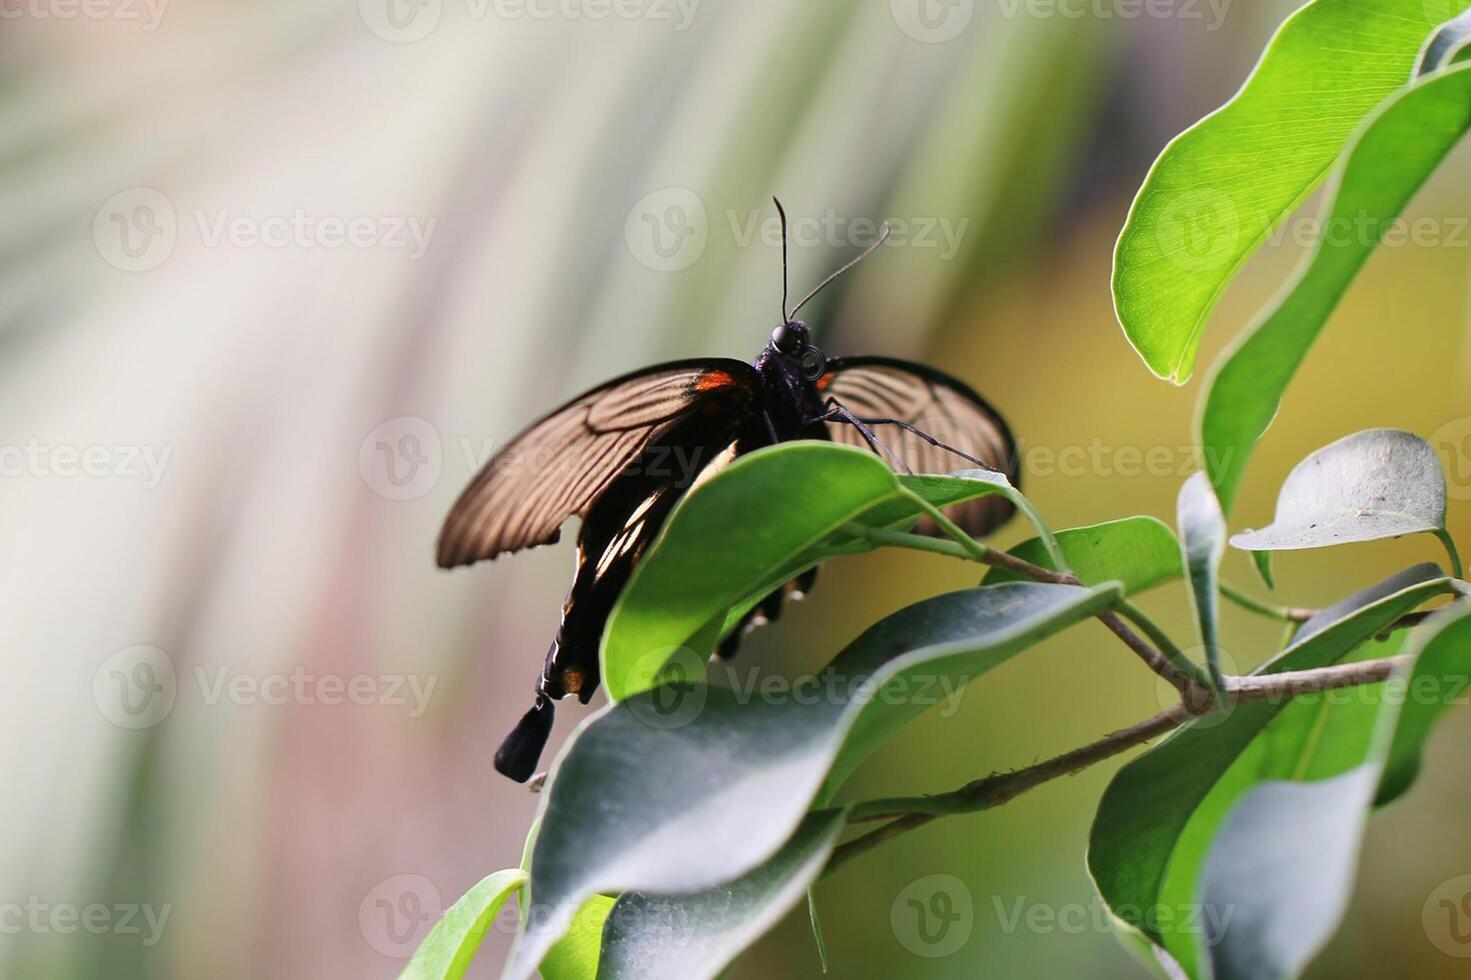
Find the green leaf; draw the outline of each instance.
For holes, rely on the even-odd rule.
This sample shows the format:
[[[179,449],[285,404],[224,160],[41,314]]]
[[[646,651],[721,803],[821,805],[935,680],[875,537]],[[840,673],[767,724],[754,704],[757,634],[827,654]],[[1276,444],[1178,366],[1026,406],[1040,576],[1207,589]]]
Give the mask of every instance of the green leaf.
[[[1225,550],[1226,526],[1219,504],[1204,473],[1191,475],[1182,487],[1177,503],[1177,518],[1181,536],[1180,547],[1191,585],[1190,597],[1213,682],[1217,691],[1224,690],[1225,683],[1220,664],[1219,627],[1219,566]]]
[[[842,722],[849,724],[818,799],[826,802],[872,752],[930,707],[999,664],[1064,629],[1114,606],[1124,597],[1119,583],[1108,582],[1086,587],[1010,583],[942,595],[907,607],[875,624],[839,655],[831,665],[834,676],[853,678],[859,703],[850,703]]]
[[[862,449],[809,441],[783,444],[743,456],[683,500],[671,516],[651,552],[642,559],[611,614],[601,648],[602,676],[609,698],[616,701],[653,685],[664,663],[699,636],[702,643],[716,632],[709,625],[737,618],[744,602],[747,607],[807,567],[833,556],[870,550],[871,545],[844,529],[853,524],[886,527],[913,523],[922,513],[909,495],[913,491],[939,507],[997,493],[1028,506],[1002,475],[977,471],[945,477],[896,477],[881,459]]]
[[[465,974],[488,928],[507,899],[527,882],[527,874],[518,868],[495,872],[483,879],[473,887],[447,911],[426,937],[400,976],[400,980],[457,980]]]
[[[1372,742],[1378,719],[1379,687],[1373,686],[1358,691],[1312,696],[1286,702],[1264,730],[1243,750],[1195,810],[1183,831],[1163,891],[1169,901],[1200,901],[1204,928],[1193,935],[1165,936],[1170,952],[1193,974],[1203,974],[1216,949],[1238,960],[1248,958],[1253,939],[1236,935],[1253,919],[1264,934],[1273,932],[1273,924],[1260,921],[1262,909],[1284,898],[1302,904],[1291,916],[1298,943],[1320,932],[1339,915],[1330,897],[1342,891],[1336,877],[1341,868],[1332,862],[1309,885],[1322,888],[1317,894],[1305,894],[1295,878],[1301,870],[1290,855],[1276,855],[1281,866],[1275,874],[1257,866],[1250,855],[1235,857],[1236,865],[1251,865],[1260,882],[1271,880],[1280,893],[1228,906],[1206,901],[1212,887],[1219,888],[1222,857],[1243,842],[1230,836],[1236,806],[1248,806],[1257,788],[1283,781],[1324,780],[1322,792],[1337,803],[1322,814],[1312,813],[1311,798],[1302,794],[1291,797],[1304,808],[1298,819],[1275,829],[1272,841],[1258,840],[1258,850],[1275,852],[1279,841],[1297,841],[1304,833],[1316,840],[1306,848],[1318,857],[1344,853],[1343,842],[1356,835],[1351,829],[1372,797],[1372,781],[1342,777],[1361,764]],[[1399,653],[1403,634],[1396,634],[1390,642],[1371,641],[1343,660],[1389,656]],[[1292,972],[1260,965],[1260,975],[1284,976]]]
[[[618,701],[652,683],[665,659],[708,624],[782,569],[875,506],[898,496],[898,482],[885,464],[867,451],[798,441],[737,460],[680,503],[651,552],[641,561],[611,614],[601,649],[603,679],[609,698]]]
[[[1378,789],[1375,802],[1382,807],[1396,800],[1408,790],[1420,771],[1424,746],[1437,722],[1451,704],[1466,704],[1471,670],[1467,655],[1471,653],[1471,619],[1464,605],[1442,612],[1425,623],[1413,636],[1420,644],[1414,673],[1407,684],[1408,695],[1401,710]],[[1429,682],[1423,680],[1427,677],[1436,679]]]
[[[1271,552],[1261,551],[1251,553],[1254,567],[1261,581],[1268,590],[1273,590],[1275,586],[1272,569]]]
[[[1382,684],[1353,689],[1350,697],[1301,699],[1284,709],[1246,759],[1259,783],[1234,805],[1215,837],[1203,876],[1202,900],[1209,908],[1235,910],[1236,923],[1208,940],[1216,979],[1298,975],[1334,932],[1349,901],[1363,830],[1374,805],[1399,796],[1414,778],[1421,750],[1439,716],[1461,697],[1471,665],[1471,607],[1463,607],[1434,616],[1410,638],[1411,670]],[[1372,653],[1385,656],[1404,636],[1403,632]]]
[[[1158,519],[1147,516],[1136,516],[1094,525],[1058,531],[1055,539],[1073,572],[1084,582],[1118,581],[1129,595],[1144,591],[1179,577],[1182,572],[1179,545],[1173,532]],[[1010,549],[1009,554],[1050,569],[1058,571],[1041,538],[1031,538]],[[1022,580],[1020,576],[1003,568],[991,568],[983,580],[985,585]]]
[[[743,688],[691,683],[668,684],[627,698],[585,721],[557,759],[541,805],[541,822],[532,863],[531,894],[540,914],[519,940],[511,978],[526,977],[559,933],[559,923],[589,895],[633,890],[666,894],[700,891],[744,875],[768,860],[787,842],[814,801],[824,802],[865,756],[910,720],[936,704],[952,703],[962,687],[1017,653],[1119,601],[1119,588],[1012,583],[942,595],[906,608],[871,627],[832,662],[828,671],[773,690],[749,676]]]
[[[620,898],[604,936],[600,980],[693,980],[716,977],[740,952],[761,937],[803,898],[822,870],[844,826],[845,812],[838,809],[810,813],[786,845],[771,859],[734,881],[691,894],[661,896],[630,892]]]
[[[1420,437],[1395,429],[1372,429],[1350,435],[1310,454],[1290,472],[1279,493],[1273,524],[1261,529],[1232,536],[1231,546],[1247,551],[1276,551],[1318,548],[1426,532],[1439,535],[1445,531],[1446,487],[1436,451]]]
[[[1257,784],[1236,804],[1218,830],[1204,874],[1201,903],[1214,933],[1196,937],[1210,963],[1211,973],[1199,967],[1192,975],[1224,980],[1255,980],[1262,977],[1296,977],[1334,931],[1347,903],[1366,809],[1372,800],[1378,767],[1369,764],[1320,782],[1271,781]]]
[[[1152,750],[1122,768],[1105,791],[1091,833],[1088,863],[1096,885],[1115,915],[1168,952],[1190,976],[1206,976],[1200,964],[1206,923],[1196,916],[1187,930],[1183,921],[1198,905],[1207,855],[1231,805],[1264,778],[1280,778],[1278,771],[1263,768],[1283,756],[1260,737],[1281,714],[1301,710],[1295,705],[1264,701],[1238,704],[1182,728]],[[1418,565],[1325,609],[1303,626],[1292,646],[1255,673],[1268,674],[1325,667],[1339,662],[1406,613],[1434,596],[1452,591],[1452,582],[1433,564]],[[1341,738],[1316,742],[1344,748],[1350,741]]]
[[[1315,0],[1288,18],[1272,39],[1247,82],[1229,102],[1174,139],[1155,162],[1133,204],[1115,250],[1113,288],[1116,311],[1127,337],[1154,374],[1181,384],[1191,376],[1203,327],[1221,294],[1240,266],[1321,182],[1360,121],[1410,77],[1420,47],[1433,26],[1420,4],[1402,0]]]
[[[1359,132],[1337,177],[1323,226],[1327,230],[1292,286],[1218,362],[1206,393],[1200,426],[1207,468],[1225,512],[1229,514],[1243,473],[1256,444],[1276,414],[1287,385],[1347,287],[1388,228],[1428,176],[1471,126],[1471,68],[1460,67],[1423,78],[1385,102]]]
[[[588,898],[576,912],[567,930],[545,955],[539,969],[542,980],[594,980],[601,975],[600,964],[600,951],[605,925],[615,905],[615,899],[604,895],[593,895]]]

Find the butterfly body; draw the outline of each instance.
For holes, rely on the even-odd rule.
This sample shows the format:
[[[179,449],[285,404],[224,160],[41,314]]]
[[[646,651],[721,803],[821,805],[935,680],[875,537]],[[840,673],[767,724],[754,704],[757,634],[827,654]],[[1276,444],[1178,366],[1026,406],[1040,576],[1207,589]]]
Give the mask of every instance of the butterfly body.
[[[956,458],[1015,477],[1014,444],[1002,418],[962,381],[921,365],[880,357],[829,358],[811,342],[809,328],[794,316],[817,289],[788,313],[783,295],[783,321],[752,363],[720,357],[677,361],[626,374],[579,396],[534,423],[499,451],[464,490],[447,517],[436,548],[439,566],[452,568],[558,540],[565,521],[580,517],[576,574],[536,687],[536,701],[495,754],[496,769],[519,782],[530,778],[550,733],[555,701],[571,695],[586,703],[599,685],[599,645],[612,607],[682,495],[741,455],[778,443],[802,439],[829,440],[868,449],[902,472],[948,472],[957,468]],[[785,601],[810,589],[815,569],[762,600],[720,643],[717,654],[730,656],[746,627],[777,618]],[[1011,506],[1001,497],[987,497],[950,508],[951,519],[973,535],[984,535],[1011,516]],[[938,424],[966,449],[942,441],[925,430]],[[883,441],[873,429],[891,426]]]
[[[895,451],[873,440],[872,430],[843,404],[926,420],[926,407],[952,414],[947,398],[985,424],[972,427],[984,465],[1009,468],[1010,437],[999,417],[962,383],[921,366],[883,358],[829,359],[809,341],[806,325],[792,320],[778,328],[753,363],[717,358],[674,362],[624,376],[568,403],[530,428],[493,458],[452,509],[439,542],[439,564],[448,568],[557,539],[566,516],[581,515],[576,573],[537,685],[537,701],[496,754],[497,769],[522,782],[532,774],[553,720],[552,701],[571,695],[586,703],[599,685],[598,645],[614,603],[681,496],[735,458],[771,444],[801,439],[845,441],[891,457]],[[785,599],[811,588],[811,572],[762,601],[722,642],[718,653],[729,657],[748,626],[776,618]],[[984,499],[963,524],[982,534],[1010,515],[1006,504]],[[937,468],[923,453],[928,444],[912,439],[890,440],[924,472]]]
[[[772,340],[757,357],[753,366],[760,383],[759,398],[762,410],[770,423],[776,442],[802,438],[827,439],[826,426],[820,418],[823,413],[822,398],[817,385],[826,369],[827,360],[820,350],[810,344],[808,328],[799,322],[793,321],[776,329]],[[779,341],[790,346],[785,351],[778,345]]]

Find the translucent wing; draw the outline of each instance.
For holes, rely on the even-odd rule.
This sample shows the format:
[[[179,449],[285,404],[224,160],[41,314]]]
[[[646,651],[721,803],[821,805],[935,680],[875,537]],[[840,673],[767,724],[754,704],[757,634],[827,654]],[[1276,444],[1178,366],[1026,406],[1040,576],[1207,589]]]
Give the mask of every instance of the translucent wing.
[[[526,429],[491,459],[461,495],[449,513],[438,541],[437,560],[440,567],[455,567],[559,539],[559,527],[573,515],[584,516],[606,487],[644,452],[677,427],[708,426],[700,441],[706,448],[729,445],[753,403],[759,383],[753,367],[741,361],[707,357],[656,366],[615,379],[567,403]]]
[[[834,358],[817,385],[824,399],[832,397],[858,418],[895,419],[909,424],[1005,473],[1014,485],[1019,481],[1015,443],[1003,418],[966,384],[932,368],[896,359],[877,357]],[[893,424],[878,424],[871,427],[877,438],[914,472],[942,474],[974,468],[974,464]],[[955,506],[947,514],[969,533],[978,536],[988,533],[1009,519],[1014,508],[1003,497],[989,496]],[[834,421],[827,423],[832,441],[872,449],[852,424]]]

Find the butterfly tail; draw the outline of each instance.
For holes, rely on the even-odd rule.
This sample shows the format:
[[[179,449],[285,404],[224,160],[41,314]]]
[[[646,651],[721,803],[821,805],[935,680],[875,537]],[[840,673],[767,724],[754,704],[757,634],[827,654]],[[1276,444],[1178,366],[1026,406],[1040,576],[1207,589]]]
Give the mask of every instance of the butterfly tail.
[[[565,616],[556,638],[550,646],[543,671],[538,679],[534,704],[502,742],[495,756],[494,765],[500,773],[517,782],[525,782],[534,774],[551,732],[555,711],[553,702],[573,693],[584,705],[590,700],[599,683],[596,643],[581,635],[591,630],[597,636],[607,615],[603,610],[601,619],[579,615]],[[569,599],[568,612],[576,607]]]
[[[539,759],[547,743],[554,719],[554,706],[552,700],[543,692],[539,691],[534,705],[521,719],[503,741],[494,758],[494,764],[497,771],[516,782],[524,783],[535,773]]]

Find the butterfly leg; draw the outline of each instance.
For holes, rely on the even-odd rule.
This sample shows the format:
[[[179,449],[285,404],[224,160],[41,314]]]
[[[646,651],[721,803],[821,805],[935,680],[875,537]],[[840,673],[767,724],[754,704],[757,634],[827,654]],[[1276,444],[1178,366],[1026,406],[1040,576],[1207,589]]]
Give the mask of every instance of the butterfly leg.
[[[941,441],[911,423],[902,420],[891,418],[861,418],[857,420],[870,426],[885,424],[891,424],[896,425],[909,432],[933,446],[958,456],[986,470],[993,472],[1002,472],[998,468],[959,449]]]
[[[840,421],[854,426],[875,453],[888,458],[896,468],[906,474],[913,475],[908,465],[879,440],[868,425],[867,421],[854,416],[834,398],[829,398],[824,407],[824,413],[807,421],[810,423],[832,421]]]
[[[797,601],[805,597],[815,582],[818,570],[815,566],[768,594],[761,603],[749,610],[719,644],[716,650],[716,656],[725,661],[734,657],[744,636],[759,626],[777,621],[787,600]]]
[[[764,422],[767,433],[770,439],[770,444],[775,445],[781,441],[780,437],[771,418],[770,414],[763,409],[760,414]]]

